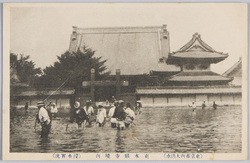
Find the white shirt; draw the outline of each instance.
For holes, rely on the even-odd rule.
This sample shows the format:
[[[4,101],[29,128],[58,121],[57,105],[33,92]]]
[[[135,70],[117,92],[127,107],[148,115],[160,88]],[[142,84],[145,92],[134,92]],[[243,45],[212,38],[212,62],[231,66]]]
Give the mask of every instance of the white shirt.
[[[91,115],[93,113],[94,115],[94,110],[92,106],[89,106],[88,111],[87,108],[88,107],[84,106],[84,109],[87,115]]]
[[[47,111],[44,107],[41,107],[38,114],[38,117],[41,123],[46,122],[47,122],[48,125],[50,122],[50,118]]]
[[[129,108],[128,107],[125,111],[129,117],[133,117],[135,120],[135,114],[133,110]]]
[[[110,122],[112,123],[116,123],[116,118],[112,118],[113,114],[114,116],[115,109],[116,107],[115,106],[113,107],[109,110],[108,116],[110,117]]]
[[[113,107],[109,110],[108,116],[111,117],[114,115],[115,110],[115,106]]]
[[[103,122],[106,117],[106,111],[103,107],[102,109],[99,109],[98,112],[97,118],[97,122],[102,123],[103,123]]]

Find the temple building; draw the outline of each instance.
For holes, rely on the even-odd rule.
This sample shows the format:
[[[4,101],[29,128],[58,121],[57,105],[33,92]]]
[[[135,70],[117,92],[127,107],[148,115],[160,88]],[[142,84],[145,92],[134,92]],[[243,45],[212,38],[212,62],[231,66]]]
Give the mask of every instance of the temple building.
[[[223,76],[213,72],[209,69],[211,64],[215,64],[227,58],[229,54],[225,54],[216,51],[202,41],[200,35],[197,33],[195,33],[190,41],[179,50],[175,52],[169,54],[167,61],[168,65],[169,64],[179,65],[181,69],[181,72],[175,75],[168,79],[168,83],[172,85],[224,85],[233,80],[233,78]]]
[[[119,68],[121,75],[118,80],[126,80],[128,84],[127,87],[121,87],[121,94],[120,98],[133,104],[137,100],[141,100],[144,107],[188,106],[192,101],[196,102],[198,107],[204,100],[209,106],[214,101],[219,105],[241,105],[241,86],[231,84],[234,78],[233,73],[228,73],[221,75],[211,71],[211,64],[216,64],[226,59],[229,54],[218,52],[201,40],[201,36],[195,33],[190,41],[176,52],[170,52],[170,40],[169,33],[165,25],[161,26],[147,27],[123,27],[101,28],[82,28],[74,27],[71,36],[69,51],[75,51],[85,46],[90,48],[95,51],[96,56],[107,60],[106,65],[110,73],[109,80],[116,80],[115,72]],[[105,92],[104,98],[111,97],[115,91],[115,87],[105,86],[97,92]],[[90,94],[85,94],[81,97],[89,98]],[[100,98],[95,101],[105,100]]]
[[[106,65],[109,71],[111,71],[111,75],[114,75],[116,69],[120,69],[122,75],[135,75],[148,74],[152,71],[153,72],[162,72],[164,71],[166,75],[171,75],[180,71],[179,67],[175,65],[168,65],[164,63],[168,56],[170,52],[170,40],[169,33],[167,30],[166,25],[161,26],[135,27],[116,27],[94,28],[85,28],[73,27],[73,31],[71,35],[69,51],[73,52],[80,48],[80,49],[85,46],[90,48],[95,51],[95,57],[102,57],[103,60],[107,60]]]
[[[169,77],[166,81],[165,86],[159,87],[152,87],[142,88],[144,87],[137,88],[136,92],[140,97],[144,104],[144,106],[154,107],[171,106],[188,106],[193,100],[199,107],[205,101],[207,105],[211,105],[215,101],[219,105],[241,105],[241,86],[232,86],[228,84],[234,79],[228,74],[233,74],[233,70],[224,75],[220,75],[210,70],[210,65],[221,62],[228,57],[228,54],[221,53],[216,51],[201,40],[201,36],[199,34],[195,33],[190,41],[178,51],[169,54],[166,63],[169,64],[174,64],[180,66],[181,71],[174,75]],[[240,72],[237,74],[241,74],[241,70]]]

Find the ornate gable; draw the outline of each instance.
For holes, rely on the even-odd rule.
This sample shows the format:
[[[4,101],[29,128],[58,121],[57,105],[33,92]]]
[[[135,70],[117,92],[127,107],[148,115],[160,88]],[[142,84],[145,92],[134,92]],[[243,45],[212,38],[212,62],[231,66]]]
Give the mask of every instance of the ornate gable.
[[[196,51],[201,51],[212,52],[216,52],[216,51],[204,42],[201,39],[200,35],[197,33],[196,32],[193,36],[192,40],[190,41],[176,52],[181,52]]]

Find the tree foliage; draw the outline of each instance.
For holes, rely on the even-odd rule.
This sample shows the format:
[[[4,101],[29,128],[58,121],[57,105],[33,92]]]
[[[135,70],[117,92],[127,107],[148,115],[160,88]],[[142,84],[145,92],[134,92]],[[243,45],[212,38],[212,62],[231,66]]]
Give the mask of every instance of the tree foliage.
[[[11,83],[15,82],[19,82],[23,83],[28,84],[31,86],[35,83],[34,82],[42,72],[40,68],[35,68],[35,65],[33,61],[30,61],[30,56],[26,56],[22,54],[20,55],[12,53],[10,53],[10,77]]]
[[[58,61],[57,61],[52,65],[48,67],[47,67],[43,70],[44,74],[43,74],[40,79],[38,84],[37,82],[37,87],[58,87],[62,85],[64,87],[77,88],[81,87],[82,81],[90,80],[90,72],[91,68],[95,68],[95,75],[97,80],[101,79],[108,74],[109,74],[109,72],[105,72],[107,67],[103,64],[105,64],[106,60],[100,60],[103,58],[99,57],[94,57],[95,52],[88,48],[85,47],[81,50],[77,49],[77,52],[71,52],[67,51],[63,54],[61,56],[57,56]]]

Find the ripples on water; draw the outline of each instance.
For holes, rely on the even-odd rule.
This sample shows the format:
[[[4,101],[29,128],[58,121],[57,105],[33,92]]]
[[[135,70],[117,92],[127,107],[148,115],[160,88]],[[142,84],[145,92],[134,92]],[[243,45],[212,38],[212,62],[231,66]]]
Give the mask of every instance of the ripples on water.
[[[23,110],[17,110],[16,113],[11,115],[10,132],[10,152],[37,152],[41,153],[64,152],[92,152],[96,153],[117,152],[142,153],[158,152],[175,153],[173,152],[184,153],[196,152],[207,153],[213,152],[218,153],[237,153],[241,152],[241,107],[223,107],[216,110],[211,109],[198,109],[194,114],[191,109],[173,108],[144,108],[142,114],[136,116],[135,124],[131,128],[121,131],[111,128],[109,121],[102,129],[93,125],[84,129],[76,130],[74,124],[69,124],[67,131],[66,128],[68,117],[59,117],[52,122],[51,132],[48,139],[41,139],[40,136],[41,127],[38,123],[34,130],[35,115],[38,110],[30,110],[26,112]]]

